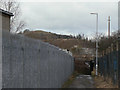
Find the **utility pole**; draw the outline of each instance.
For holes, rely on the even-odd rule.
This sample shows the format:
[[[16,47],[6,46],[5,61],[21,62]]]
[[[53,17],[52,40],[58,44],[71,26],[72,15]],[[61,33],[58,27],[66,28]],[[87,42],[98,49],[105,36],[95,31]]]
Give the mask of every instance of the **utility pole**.
[[[89,13],[92,14],[96,15],[96,75],[98,75],[98,13]]]

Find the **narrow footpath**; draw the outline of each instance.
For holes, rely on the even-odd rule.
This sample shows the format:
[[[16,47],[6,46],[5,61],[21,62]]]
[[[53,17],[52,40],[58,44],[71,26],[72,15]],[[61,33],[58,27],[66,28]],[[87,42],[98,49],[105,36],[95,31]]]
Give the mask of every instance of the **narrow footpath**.
[[[92,77],[90,76],[92,75],[79,75],[79,77],[78,75],[69,87],[70,88],[96,88],[94,86],[94,82]]]

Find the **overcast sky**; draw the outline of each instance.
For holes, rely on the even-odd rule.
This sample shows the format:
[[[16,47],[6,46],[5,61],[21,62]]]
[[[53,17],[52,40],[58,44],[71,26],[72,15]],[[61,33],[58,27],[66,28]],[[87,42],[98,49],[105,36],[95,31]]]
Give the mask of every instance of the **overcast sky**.
[[[107,24],[108,16],[111,16],[111,31],[114,31],[118,29],[118,3],[116,2],[54,2],[34,2],[33,1],[31,2],[21,2],[22,18],[26,21],[27,25],[26,28],[28,28],[31,30],[44,30],[50,32],[58,33],[61,34],[65,34],[69,35],[70,34],[75,35],[79,33],[83,33],[88,36],[91,37],[95,31],[96,17],[95,15],[91,15],[90,12],[97,12],[99,15],[99,32],[107,33]]]

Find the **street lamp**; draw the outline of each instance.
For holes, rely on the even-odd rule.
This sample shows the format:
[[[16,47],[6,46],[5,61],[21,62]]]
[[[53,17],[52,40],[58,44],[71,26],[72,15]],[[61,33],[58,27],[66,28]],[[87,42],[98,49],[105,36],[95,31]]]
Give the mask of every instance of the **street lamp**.
[[[96,15],[96,75],[98,75],[98,13],[89,13],[95,15]]]

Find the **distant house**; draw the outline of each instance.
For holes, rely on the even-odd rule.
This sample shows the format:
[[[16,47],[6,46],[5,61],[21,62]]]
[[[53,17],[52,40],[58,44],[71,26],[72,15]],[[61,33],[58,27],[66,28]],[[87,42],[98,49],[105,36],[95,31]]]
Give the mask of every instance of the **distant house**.
[[[0,29],[10,31],[10,17],[14,15],[13,14],[9,12],[2,9],[0,9]]]

